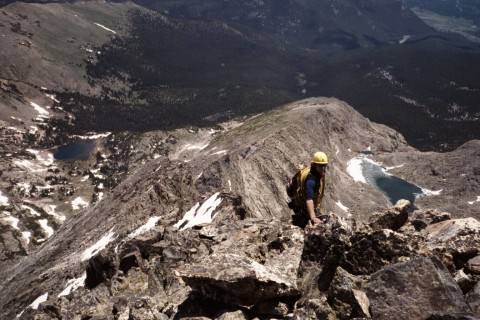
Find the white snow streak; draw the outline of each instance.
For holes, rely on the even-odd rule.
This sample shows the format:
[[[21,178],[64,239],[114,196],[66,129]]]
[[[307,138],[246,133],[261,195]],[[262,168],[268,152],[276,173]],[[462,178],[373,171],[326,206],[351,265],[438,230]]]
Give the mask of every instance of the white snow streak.
[[[131,239],[132,239],[147,232],[155,227],[160,218],[159,216],[154,216],[156,217],[150,217],[148,221],[143,225],[135,230],[134,232],[130,233],[127,237]]]
[[[92,134],[81,136],[83,135],[73,135],[72,137],[81,139],[86,140],[92,140],[101,138],[105,138],[111,135],[113,133],[109,132],[107,132],[103,133],[95,134],[97,133],[90,133]]]
[[[20,318],[23,314],[28,308],[33,308],[31,309],[37,310],[40,304],[46,301],[47,301],[48,297],[48,292],[38,297],[26,308],[19,314],[18,314],[16,318]]]
[[[212,215],[215,209],[219,206],[222,201],[221,197],[219,197],[220,192],[216,192],[199,207],[199,203],[197,203],[185,214],[183,218],[174,225],[176,228],[180,228],[180,231],[199,225],[211,223],[213,219]]]
[[[83,252],[81,259],[81,261],[85,261],[90,259],[90,258],[94,256],[104,249],[107,245],[115,239],[113,229],[113,227],[109,232],[98,241]]]
[[[49,112],[44,108],[33,102],[30,102],[30,105],[37,111],[39,115],[43,117],[47,117],[49,116]]]
[[[408,41],[411,37],[410,35],[404,35],[400,41],[399,39],[399,44],[403,44]]]
[[[75,279],[71,279],[67,281],[65,289],[58,295],[58,297],[67,296],[79,288],[84,286],[85,284],[86,276],[86,272],[84,272],[81,277]]]
[[[344,205],[339,201],[337,201],[336,204],[339,208],[346,212],[348,212],[349,208]]]
[[[421,188],[423,195],[430,196],[436,196],[440,195],[443,190],[444,189],[437,190],[435,191],[424,188]]]
[[[101,24],[95,22],[94,24],[100,27],[105,30],[110,32],[114,34],[118,33],[117,32]]]

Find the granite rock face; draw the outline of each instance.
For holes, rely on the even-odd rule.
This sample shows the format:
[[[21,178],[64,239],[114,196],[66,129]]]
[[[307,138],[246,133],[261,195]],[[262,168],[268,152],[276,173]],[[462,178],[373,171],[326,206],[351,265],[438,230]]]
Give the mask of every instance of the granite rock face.
[[[423,319],[436,313],[466,313],[470,311],[464,299],[462,292],[447,270],[437,258],[417,258],[410,261],[389,266],[373,274],[367,283],[367,295],[370,301],[370,310],[374,319],[390,319],[394,313],[398,318],[412,319]]]

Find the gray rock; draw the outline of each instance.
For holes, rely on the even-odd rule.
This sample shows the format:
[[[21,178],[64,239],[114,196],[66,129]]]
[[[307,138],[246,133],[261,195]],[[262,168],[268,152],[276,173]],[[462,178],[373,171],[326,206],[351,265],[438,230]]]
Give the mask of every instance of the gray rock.
[[[410,201],[402,199],[395,204],[394,208],[389,210],[385,212],[379,213],[374,214],[370,219],[370,227],[374,230],[386,229],[397,230],[401,228],[408,220],[409,212],[411,209],[412,205]]]
[[[296,320],[336,320],[337,318],[333,309],[329,305],[325,296],[323,296],[317,299],[309,299],[297,304],[294,312],[293,319]]]
[[[417,231],[424,229],[429,225],[451,219],[451,215],[449,213],[436,210],[427,210],[425,211],[421,210],[417,210],[411,215],[410,219],[410,223],[414,226]]]
[[[366,275],[377,271],[390,264],[405,261],[411,257],[417,255],[419,251],[423,251],[422,244],[422,239],[414,235],[407,235],[387,229],[371,232],[358,232],[351,237],[352,246],[344,255],[341,266],[352,274],[361,275]]]
[[[361,278],[350,274],[342,268],[338,267],[329,288],[328,295],[328,299],[340,318],[363,317],[370,317],[369,310],[369,301],[364,291],[361,290],[363,282]]]
[[[477,317],[480,317],[480,282],[477,282],[477,283],[471,291],[466,295],[466,299],[468,304],[473,312]]]
[[[296,283],[277,271],[261,264],[247,257],[235,254],[216,254],[214,253],[198,263],[192,264],[179,269],[179,272],[185,282],[194,290],[198,291],[204,296],[214,300],[230,304],[251,305],[267,300],[300,295]]]
[[[466,265],[467,270],[471,273],[478,274],[480,274],[480,256],[477,256],[473,258],[469,259]]]
[[[456,271],[454,275],[454,279],[462,290],[463,293],[466,293],[472,289],[476,283],[477,282],[475,278],[471,275],[464,272],[464,268]]]
[[[272,300],[271,301],[267,301],[261,302],[255,306],[254,311],[254,313],[261,316],[284,317],[288,314],[289,309],[287,304],[283,302]]]
[[[224,313],[219,317],[214,320],[246,320],[248,319],[245,315],[243,311],[239,310],[237,311]]]
[[[468,313],[469,309],[460,289],[441,262],[436,257],[430,258],[417,258],[411,261],[389,266],[373,274],[367,284],[367,295],[370,301],[370,309],[373,319],[391,319],[393,314],[399,319],[425,319],[434,314],[443,313]]]

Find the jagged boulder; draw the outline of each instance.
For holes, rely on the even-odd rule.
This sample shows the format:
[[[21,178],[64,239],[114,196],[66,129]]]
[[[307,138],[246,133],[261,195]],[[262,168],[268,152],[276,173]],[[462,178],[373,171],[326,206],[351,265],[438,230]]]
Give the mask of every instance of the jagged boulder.
[[[214,320],[246,320],[248,319],[242,310],[238,310],[233,312],[228,312],[223,314],[219,317]]]
[[[375,213],[370,217],[370,221],[369,226],[374,230],[388,229],[395,230],[399,229],[408,221],[409,213],[412,207],[412,205],[410,201],[402,199],[403,200],[399,200],[393,208],[381,213]]]
[[[323,295],[317,298],[304,300],[296,304],[296,307],[293,316],[293,320],[334,320],[338,319],[334,311],[328,303],[327,301],[327,297]]]
[[[430,225],[422,231],[426,238],[428,248],[433,251],[436,255],[440,256],[447,267],[452,271],[463,268],[466,264],[468,260],[476,256],[480,253],[480,222],[474,218],[464,218],[462,219],[453,219],[440,222]]]
[[[456,271],[454,275],[454,279],[462,290],[463,293],[466,293],[473,289],[478,280],[473,276],[464,272],[464,268]]]
[[[370,309],[373,319],[391,319],[392,315],[399,319],[425,319],[434,314],[451,313],[469,313],[469,308],[464,299],[462,292],[447,270],[438,258],[417,258],[410,261],[389,266],[373,274],[367,284],[367,295],[370,301]]]
[[[451,219],[451,215],[449,213],[436,210],[417,210],[412,213],[410,219],[410,223],[414,226],[415,230],[419,231],[426,228],[429,225]]]
[[[466,299],[468,304],[472,310],[474,314],[478,317],[480,317],[480,282],[477,282],[477,283],[471,291],[466,295]]]
[[[369,308],[369,300],[362,288],[364,280],[359,277],[350,274],[342,268],[338,267],[328,290],[328,301],[337,313],[340,319],[349,319],[353,317],[370,317]]]
[[[184,267],[179,270],[181,276],[186,283],[196,291],[200,292],[202,295],[211,299],[229,304],[248,305],[253,305],[262,301],[290,297],[300,295],[296,286],[295,279],[288,278],[278,271],[261,264],[250,258],[241,255],[230,253],[224,253],[218,254],[214,253],[201,261]]]
[[[467,261],[466,267],[469,272],[475,274],[480,274],[480,256],[475,256],[477,257],[472,258]]]
[[[345,253],[344,258],[341,262],[341,266],[352,274],[359,275],[367,275],[377,271],[390,264],[405,261],[410,257],[415,256],[424,250],[422,246],[423,242],[421,237],[413,235],[407,235],[387,229],[370,232],[359,232],[352,236],[351,240],[352,244],[350,249]]]

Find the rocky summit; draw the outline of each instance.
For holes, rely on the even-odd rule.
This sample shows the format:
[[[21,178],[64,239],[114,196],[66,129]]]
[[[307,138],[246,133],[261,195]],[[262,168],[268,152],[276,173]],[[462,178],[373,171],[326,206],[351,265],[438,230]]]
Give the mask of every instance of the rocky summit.
[[[105,190],[102,198],[75,211],[54,227],[46,241],[26,244],[22,232],[41,219],[22,207],[21,198],[4,189],[2,209],[17,221],[4,218],[2,238],[3,256],[0,278],[0,310],[2,319],[354,319],[475,319],[480,317],[480,220],[477,198],[480,194],[479,163],[480,141],[471,141],[448,153],[422,152],[408,145],[401,134],[385,126],[369,121],[344,102],[333,98],[311,98],[285,105],[259,115],[242,118],[210,128],[151,132],[137,136],[135,145],[113,144],[119,150],[139,148],[135,163],[125,162],[127,169],[123,171],[110,166],[106,157],[92,155],[73,164],[103,168],[117,174],[118,180]],[[312,151],[320,149],[328,153],[327,187],[320,224],[303,229],[293,224],[285,186],[300,164],[308,164]],[[116,138],[110,137],[96,142],[94,150],[105,150]],[[156,156],[147,153],[153,137],[162,148]],[[48,214],[33,204],[39,201],[32,193],[30,207],[47,218]],[[42,164],[47,169],[60,161],[54,159],[52,164]],[[101,171],[94,171],[87,179],[92,179]],[[62,197],[56,196],[48,199],[54,203]],[[77,177],[65,173],[67,181]],[[88,194],[98,195],[98,187]],[[63,163],[58,170],[66,170]]]

